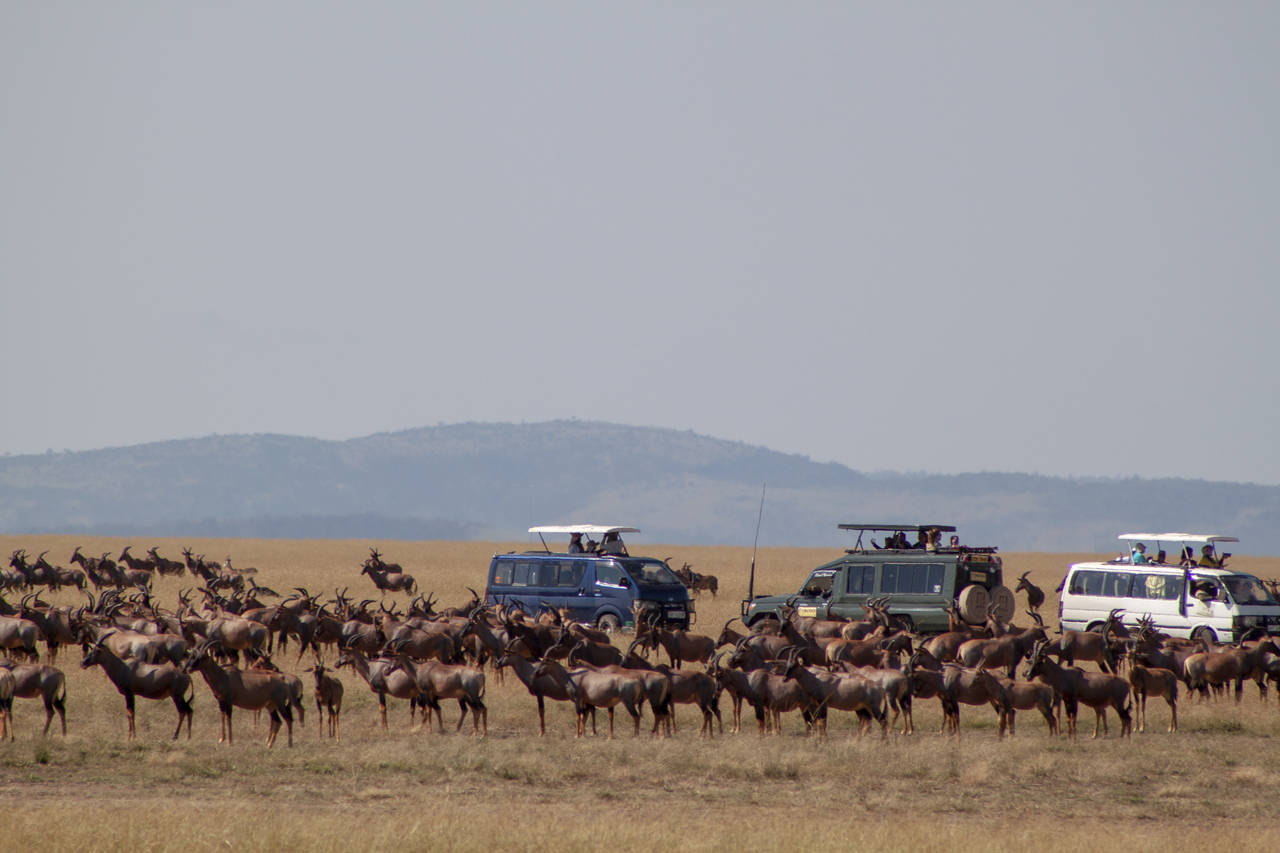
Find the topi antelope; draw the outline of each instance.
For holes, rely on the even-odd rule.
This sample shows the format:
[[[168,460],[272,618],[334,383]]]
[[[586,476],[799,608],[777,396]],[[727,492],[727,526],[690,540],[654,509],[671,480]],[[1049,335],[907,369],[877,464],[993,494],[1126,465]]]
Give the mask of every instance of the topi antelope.
[[[323,665],[317,664],[308,670],[314,674],[315,682],[314,692],[321,737],[324,737],[326,729],[326,711],[328,736],[336,741],[340,740],[339,733],[339,719],[344,689],[342,683],[336,677],[329,675]]]

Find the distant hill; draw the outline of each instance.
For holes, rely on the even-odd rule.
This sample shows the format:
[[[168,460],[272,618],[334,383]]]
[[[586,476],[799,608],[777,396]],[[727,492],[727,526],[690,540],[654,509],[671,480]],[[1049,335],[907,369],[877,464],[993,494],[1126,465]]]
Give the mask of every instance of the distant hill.
[[[850,543],[834,526],[843,521],[937,521],[957,524],[965,542],[996,543],[1006,550],[1115,551],[1117,534],[1132,529],[1231,533],[1243,539],[1237,553],[1280,554],[1280,487],[1173,479],[1072,479],[1020,474],[863,474],[843,466],[683,431],[583,421],[557,421],[531,424],[470,423],[408,430],[341,441],[274,435],[214,436],[109,449],[0,458],[0,533],[80,532],[97,534],[409,539],[520,539],[529,525],[574,520],[632,524],[645,530],[640,541],[698,544],[751,544],[763,482],[768,484],[760,544],[838,546]]]

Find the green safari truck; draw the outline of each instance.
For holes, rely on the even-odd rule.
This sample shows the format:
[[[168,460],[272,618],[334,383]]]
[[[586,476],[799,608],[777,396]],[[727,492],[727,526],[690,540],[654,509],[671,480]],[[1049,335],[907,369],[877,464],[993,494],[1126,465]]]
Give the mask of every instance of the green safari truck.
[[[944,524],[840,524],[837,528],[857,533],[856,544],[841,556],[813,569],[796,594],[758,596],[742,602],[741,613],[744,623],[753,627],[763,620],[780,618],[780,608],[791,605],[799,617],[856,620],[864,618],[867,598],[889,598],[889,613],[910,630],[928,634],[949,630],[948,611],[954,603],[967,623],[983,623],[991,606],[997,618],[1004,622],[1011,621],[1016,603],[1012,591],[1003,584],[1002,563],[995,547],[962,546],[952,534],[957,528]],[[883,535],[884,545],[876,541],[876,535]]]

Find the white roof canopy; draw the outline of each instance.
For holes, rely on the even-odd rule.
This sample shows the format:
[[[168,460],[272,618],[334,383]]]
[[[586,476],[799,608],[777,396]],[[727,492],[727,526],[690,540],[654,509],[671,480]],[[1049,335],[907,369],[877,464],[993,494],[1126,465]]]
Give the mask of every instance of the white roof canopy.
[[[583,523],[585,524],[569,524],[534,526],[529,528],[529,533],[546,534],[566,534],[579,533],[589,535],[603,535],[609,533],[640,533],[641,531],[637,528],[625,526],[614,526]]]
[[[1165,533],[1129,533],[1118,535],[1118,539],[1131,542],[1144,541],[1150,541],[1176,543],[1188,543],[1211,544],[1218,542],[1238,542],[1239,538],[1214,534],[1197,534],[1177,532],[1167,532]]]

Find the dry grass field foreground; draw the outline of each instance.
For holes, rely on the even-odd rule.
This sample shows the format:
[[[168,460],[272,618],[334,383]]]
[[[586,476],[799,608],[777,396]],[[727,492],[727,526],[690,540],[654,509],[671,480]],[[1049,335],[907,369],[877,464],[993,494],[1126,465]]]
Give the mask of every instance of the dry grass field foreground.
[[[390,733],[379,730],[375,699],[359,679],[346,669],[341,743],[320,739],[314,704],[290,747],[263,748],[267,722],[237,711],[235,744],[218,746],[218,710],[198,677],[194,737],[169,740],[177,715],[171,702],[138,701],[138,739],[127,743],[122,700],[99,669],[80,670],[78,649],[58,661],[68,678],[68,736],[39,737],[44,715],[38,700],[16,701],[17,741],[0,744],[0,849],[184,850],[371,849],[741,850],[759,848],[932,850],[1237,848],[1267,839],[1280,808],[1280,713],[1274,697],[1264,705],[1250,686],[1242,704],[1180,702],[1180,732],[1166,735],[1167,709],[1161,701],[1150,708],[1150,729],[1130,739],[1089,739],[1091,713],[1081,717],[1086,736],[1075,743],[1048,737],[1037,713],[1020,713],[1017,737],[998,742],[990,709],[964,708],[960,738],[941,737],[937,701],[919,703],[916,736],[856,739],[851,718],[833,715],[829,739],[807,738],[799,715],[788,715],[783,736],[760,738],[753,731],[700,740],[694,711],[682,706],[674,739],[632,738],[625,713],[616,739],[574,737],[570,707],[549,702],[547,738],[538,738],[535,702],[514,677],[488,683],[489,738],[453,733],[457,705],[446,704],[446,735],[409,728],[406,704],[391,700]],[[489,557],[495,552],[532,547],[526,543],[98,539],[55,536],[0,536],[0,554],[22,547],[64,566],[77,544],[88,555],[159,546],[161,555],[178,559],[182,548],[259,569],[258,582],[284,593],[298,585],[327,594],[344,585],[359,597],[380,597],[358,568],[373,544],[447,604],[464,603],[468,585],[482,591]],[[632,549],[719,576],[720,597],[701,596],[697,629],[712,634],[736,613],[746,588],[751,549],[633,544]],[[757,594],[796,590],[810,568],[837,553],[827,549],[763,549],[757,560]],[[1025,572],[1051,595],[1044,612],[1057,615],[1052,591],[1069,563],[1095,554],[1005,554],[1006,578]],[[191,577],[157,579],[157,596],[170,608]],[[1280,560],[1238,557],[1237,564],[1264,577],[1280,575]],[[78,593],[62,591],[53,600],[78,603]],[[291,658],[279,663],[311,680]]]

